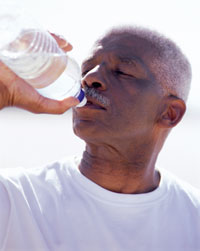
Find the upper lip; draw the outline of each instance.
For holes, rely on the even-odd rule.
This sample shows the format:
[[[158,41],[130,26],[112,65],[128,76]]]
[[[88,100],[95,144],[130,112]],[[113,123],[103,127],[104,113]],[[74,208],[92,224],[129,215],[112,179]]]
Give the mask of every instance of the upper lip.
[[[86,95],[87,101],[88,102],[94,105],[98,106],[102,109],[106,110],[106,107],[100,102],[98,100]],[[87,103],[86,104],[87,106]]]

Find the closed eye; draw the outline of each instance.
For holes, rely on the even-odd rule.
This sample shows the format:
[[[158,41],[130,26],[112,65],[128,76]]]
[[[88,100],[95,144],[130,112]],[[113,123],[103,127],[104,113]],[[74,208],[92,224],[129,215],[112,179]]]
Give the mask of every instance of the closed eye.
[[[83,72],[81,74],[82,78],[83,77],[90,71],[88,70]]]
[[[119,70],[116,70],[115,73],[121,75],[128,75],[126,73]]]
[[[115,74],[118,75],[124,76],[131,77],[135,78],[135,76],[127,73],[123,71],[119,70],[117,70],[116,69]]]

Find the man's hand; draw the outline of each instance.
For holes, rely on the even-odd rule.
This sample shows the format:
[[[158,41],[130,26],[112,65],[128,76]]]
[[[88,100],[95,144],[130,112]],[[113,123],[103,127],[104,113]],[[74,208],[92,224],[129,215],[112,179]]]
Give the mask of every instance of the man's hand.
[[[5,65],[0,61],[0,109],[9,106],[14,106],[22,108],[30,111],[36,113],[42,113],[61,114],[70,108],[78,104],[79,102],[77,98],[71,97],[65,99],[61,101],[54,100],[46,98],[42,96],[30,85],[20,78],[14,73]],[[67,41],[62,37],[52,33],[51,34],[55,39],[61,48],[66,52],[71,50],[72,48],[71,44],[67,43]]]

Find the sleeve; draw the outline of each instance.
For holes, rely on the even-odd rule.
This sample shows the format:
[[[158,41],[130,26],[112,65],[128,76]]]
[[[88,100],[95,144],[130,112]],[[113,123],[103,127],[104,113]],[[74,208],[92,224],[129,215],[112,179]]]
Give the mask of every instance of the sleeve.
[[[9,219],[11,207],[11,205],[8,193],[4,184],[3,176],[2,178],[0,175],[0,250],[4,249],[3,248],[4,241],[6,237],[7,229],[7,228],[9,224]]]

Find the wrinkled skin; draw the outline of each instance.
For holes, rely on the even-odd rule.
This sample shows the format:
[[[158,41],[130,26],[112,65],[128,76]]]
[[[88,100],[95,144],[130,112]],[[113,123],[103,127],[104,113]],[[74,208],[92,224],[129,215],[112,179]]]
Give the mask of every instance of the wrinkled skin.
[[[168,98],[164,97],[159,84],[155,80],[155,74],[149,70],[151,65],[151,57],[146,44],[134,38],[130,39],[125,36],[122,35],[108,39],[102,39],[101,42],[94,47],[89,58],[84,61],[82,67],[83,78],[82,79],[82,85],[96,90],[110,102],[103,110],[95,104],[95,99],[91,100],[84,108],[73,108],[73,122],[75,134],[81,138],[86,142],[86,149],[79,167],[81,173],[101,186],[114,192],[127,193],[142,193],[154,190],[159,185],[159,173],[154,170],[157,156],[171,127],[163,120],[169,121],[172,119],[167,115],[162,117],[163,114],[169,114],[166,109],[170,107],[170,102]]]

